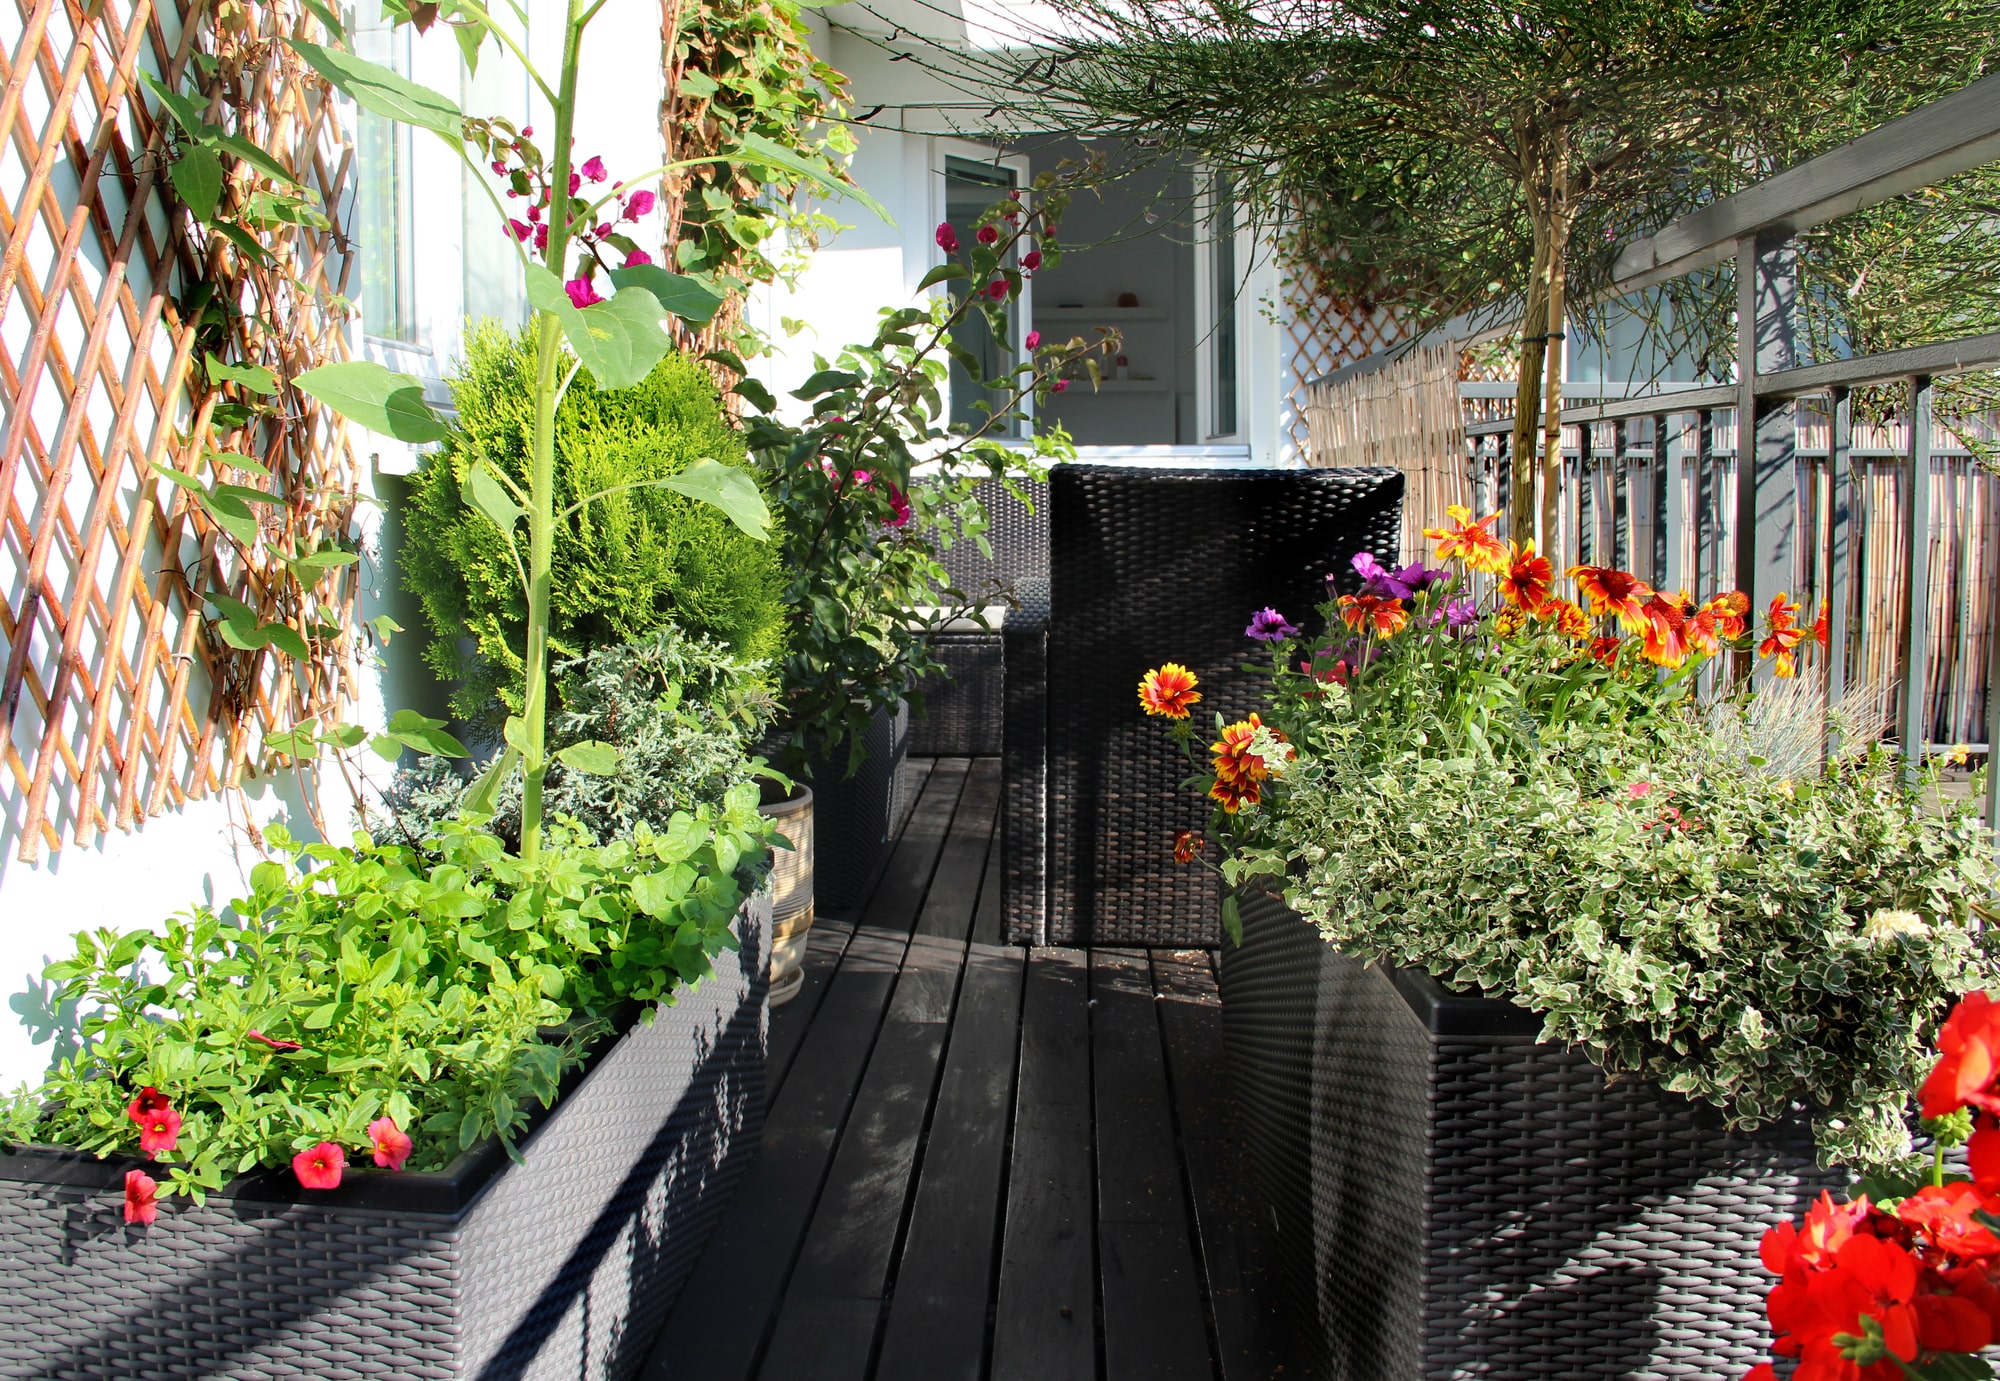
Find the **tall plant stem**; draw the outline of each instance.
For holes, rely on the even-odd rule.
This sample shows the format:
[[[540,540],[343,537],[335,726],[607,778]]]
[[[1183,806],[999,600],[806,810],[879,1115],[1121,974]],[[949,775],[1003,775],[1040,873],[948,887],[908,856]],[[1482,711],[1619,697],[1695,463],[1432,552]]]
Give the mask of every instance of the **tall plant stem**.
[[[536,322],[536,384],[530,493],[530,548],[522,757],[524,768],[520,851],[525,860],[538,855],[542,820],[542,791],[547,770],[546,735],[549,660],[548,639],[554,521],[554,432],[559,390],[561,325],[553,315],[539,311]],[[565,263],[569,228],[569,179],[580,44],[587,17],[579,0],[571,0],[566,25],[555,117],[548,242],[545,262],[560,274]]]
[[[1548,220],[1544,235],[1547,243],[1548,297],[1546,308],[1544,387],[1545,395],[1542,470],[1541,523],[1543,552],[1558,571],[1564,568],[1568,556],[1563,550],[1560,524],[1562,475],[1561,414],[1564,393],[1563,368],[1566,340],[1566,255],[1572,214],[1569,191],[1566,153],[1559,138],[1549,161],[1550,184],[1545,202]]]
[[[1511,444],[1511,478],[1509,502],[1509,532],[1514,541],[1523,541],[1535,532],[1536,443],[1542,387],[1543,339],[1547,326],[1547,281],[1544,245],[1538,235],[1522,322],[1514,421]]]

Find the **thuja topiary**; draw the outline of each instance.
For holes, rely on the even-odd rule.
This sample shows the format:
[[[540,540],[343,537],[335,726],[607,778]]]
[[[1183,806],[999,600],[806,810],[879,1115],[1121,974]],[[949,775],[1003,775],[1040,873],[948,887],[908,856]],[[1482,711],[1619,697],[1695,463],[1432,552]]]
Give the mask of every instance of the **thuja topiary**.
[[[550,642],[557,660],[631,642],[670,621],[687,632],[713,638],[744,660],[775,661],[785,650],[780,541],[756,541],[738,530],[719,510],[647,481],[676,474],[702,457],[733,465],[743,461],[744,442],[723,413],[714,383],[699,363],[670,353],[640,385],[602,392],[580,370],[556,417],[556,512],[562,516],[581,496],[630,485],[558,518],[554,534]],[[490,719],[499,704],[520,709],[527,607],[514,558],[493,523],[467,506],[460,492],[468,469],[481,458],[525,487],[533,400],[532,353],[527,338],[487,322],[470,332],[463,361],[449,382],[459,417],[451,434],[414,479],[403,552],[405,583],[424,603],[431,627],[427,657],[438,674],[457,682],[451,708],[464,719]]]

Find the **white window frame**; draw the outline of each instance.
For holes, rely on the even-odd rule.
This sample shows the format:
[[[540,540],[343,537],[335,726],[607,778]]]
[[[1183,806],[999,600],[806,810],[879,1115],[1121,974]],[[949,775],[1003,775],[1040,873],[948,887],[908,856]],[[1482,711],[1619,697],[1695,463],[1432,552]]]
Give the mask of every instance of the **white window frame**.
[[[1234,231],[1237,290],[1233,304],[1236,360],[1235,428],[1228,432],[1211,431],[1216,402],[1214,330],[1216,323],[1215,294],[1213,170],[1203,166],[1197,168],[1196,216],[1203,233],[1197,238],[1194,271],[1196,350],[1197,435],[1203,443],[1246,443],[1250,441],[1249,415],[1254,293],[1251,268],[1256,245],[1247,225],[1238,223]]]
[[[924,236],[925,262],[930,269],[942,265],[948,258],[934,240],[935,227],[946,219],[948,158],[954,157],[1004,168],[1014,172],[1016,186],[1025,192],[1032,186],[1029,155],[1003,153],[994,145],[941,136],[932,138],[928,162],[929,214],[927,224],[920,228]],[[1025,337],[1033,328],[1033,278],[1026,275],[1010,321],[1010,346],[1018,360],[1026,358]],[[1020,403],[1024,439],[1033,437],[1035,420],[1033,395],[1027,396]],[[931,289],[934,297],[948,294],[948,285],[940,284]],[[950,416],[949,384],[947,380],[946,417]],[[970,238],[969,228],[958,227]]]

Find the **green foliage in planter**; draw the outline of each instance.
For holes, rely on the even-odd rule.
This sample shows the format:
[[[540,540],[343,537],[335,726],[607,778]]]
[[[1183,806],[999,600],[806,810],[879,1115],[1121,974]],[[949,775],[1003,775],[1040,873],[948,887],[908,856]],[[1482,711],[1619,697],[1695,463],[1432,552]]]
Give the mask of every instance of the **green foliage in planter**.
[[[752,778],[754,768],[746,747],[768,724],[773,697],[765,664],[741,660],[722,644],[666,625],[631,644],[598,650],[557,667],[562,705],[550,738],[557,750],[584,742],[608,743],[618,749],[618,771],[608,775],[585,774],[555,759],[545,785],[545,808],[552,817],[568,819],[598,843],[631,837],[641,823],[666,821],[677,811],[722,804],[731,790]],[[399,775],[387,801],[392,813],[390,832],[410,843],[434,837],[459,811],[470,786],[447,759],[429,756]],[[510,841],[519,839],[521,790],[517,779],[500,790],[488,828]]]
[[[1545,1016],[1543,1038],[1580,1046],[1609,1071],[1636,1073],[1721,1107],[1737,1122],[1766,1122],[1802,1104],[1814,1110],[1821,1153],[1834,1160],[1878,1165],[1908,1154],[1907,1097],[1933,1060],[1927,1039],[1955,995],[1994,982],[2000,944],[1987,924],[1994,883],[1990,839],[1970,807],[1937,809],[1900,779],[1898,760],[1881,750],[1792,777],[1688,709],[1609,730],[1592,723],[1541,723],[1532,743],[1431,736],[1393,718],[1354,718],[1345,692],[1334,688],[1283,716],[1299,751],[1261,811],[1244,813],[1245,837],[1232,874],[1287,873],[1285,899],[1346,952],[1429,969],[1449,983],[1499,992]],[[1449,709],[1446,687],[1436,684],[1433,704]]]
[[[58,1064],[39,1094],[10,1108],[0,1125],[14,1138],[106,1153],[138,1151],[138,1130],[125,1108],[140,1087],[157,1087],[183,1117],[176,1148],[158,1156],[174,1191],[201,1194],[256,1166],[283,1167],[295,1152],[329,1140],[354,1152],[369,1145],[368,1123],[386,1113],[415,1139],[410,1168],[436,1169],[490,1134],[511,1146],[533,1103],[547,1104],[603,1018],[627,1000],[656,1004],[712,971],[712,957],[737,945],[729,927],[769,833],[752,784],[737,785],[720,808],[703,806],[608,846],[594,846],[559,825],[533,862],[514,857],[492,833],[451,824],[427,852],[358,840],[353,848],[299,844],[275,826],[268,840],[290,859],[253,867],[250,895],[220,910],[201,905],[154,931],[79,933],[76,954],[46,971],[84,1011],[82,1051]]]
[[[716,639],[745,660],[776,660],[786,648],[780,542],[759,541],[738,530],[719,509],[649,482],[677,474],[704,457],[735,466],[744,460],[744,443],[724,413],[705,367],[683,355],[669,353],[637,387],[600,390],[583,371],[571,383],[556,417],[556,508],[550,638],[555,655],[572,657],[628,642],[667,623]],[[489,322],[473,330],[452,385],[458,424],[413,482],[403,559],[406,583],[424,602],[433,633],[426,655],[439,675],[459,681],[452,710],[465,719],[489,718],[497,700],[520,710],[527,608],[513,555],[494,524],[466,504],[461,491],[469,468],[482,459],[525,488],[534,405],[532,343]],[[621,485],[633,486],[566,513],[579,497]]]

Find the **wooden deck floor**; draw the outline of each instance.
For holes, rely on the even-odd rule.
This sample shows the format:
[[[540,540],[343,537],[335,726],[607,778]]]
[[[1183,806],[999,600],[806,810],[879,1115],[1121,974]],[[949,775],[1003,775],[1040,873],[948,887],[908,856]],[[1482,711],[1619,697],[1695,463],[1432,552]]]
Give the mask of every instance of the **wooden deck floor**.
[[[648,1381],[1135,1381],[1244,1381],[1309,1376],[1275,1296],[1268,1239],[1255,1211],[1222,1071],[1220,1012],[1209,951],[1026,949],[1000,944],[996,815],[1000,783],[997,759],[922,761],[920,795],[873,895],[856,917],[816,922],[803,993],[771,1018],[771,1109],[762,1147],[684,1289],[645,1374]]]

